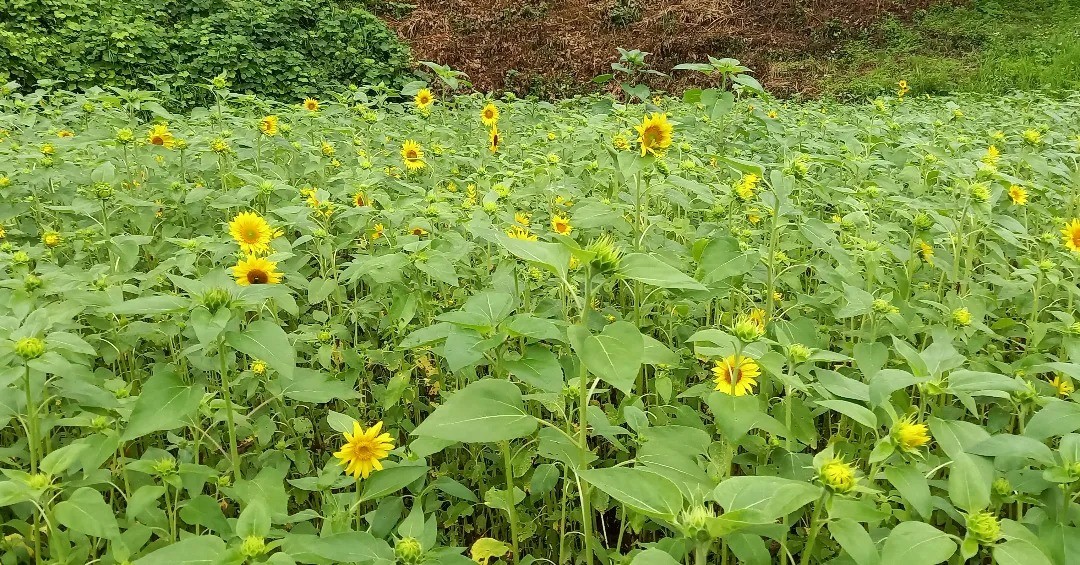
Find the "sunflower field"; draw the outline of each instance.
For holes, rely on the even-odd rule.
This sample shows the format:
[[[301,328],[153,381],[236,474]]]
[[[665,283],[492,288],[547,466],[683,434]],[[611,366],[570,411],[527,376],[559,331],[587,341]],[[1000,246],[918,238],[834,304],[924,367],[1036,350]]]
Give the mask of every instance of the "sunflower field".
[[[630,103],[598,95],[553,104],[420,90],[355,89],[332,99],[276,103],[231,92],[219,81],[207,107],[172,115],[153,92],[4,89],[0,116],[0,564],[630,564],[1067,565],[1080,555],[1080,414],[1073,383],[1080,378],[1080,96],[1053,99],[1030,94],[915,99],[903,92],[863,104],[782,101],[718,88]]]

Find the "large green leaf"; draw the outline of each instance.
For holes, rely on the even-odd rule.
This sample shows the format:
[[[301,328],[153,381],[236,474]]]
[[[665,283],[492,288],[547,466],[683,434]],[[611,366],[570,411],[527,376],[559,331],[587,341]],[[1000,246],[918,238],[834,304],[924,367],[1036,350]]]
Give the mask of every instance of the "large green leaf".
[[[283,549],[299,561],[305,563],[323,562],[310,558],[315,557],[335,563],[371,563],[388,564],[396,562],[393,549],[384,541],[367,532],[349,531],[322,537],[306,534],[292,534],[285,537]]]
[[[727,513],[743,509],[756,510],[769,519],[775,519],[790,514],[821,496],[822,487],[808,483],[774,476],[741,476],[727,479],[720,483],[712,492],[711,499],[719,503]]]
[[[142,391],[136,401],[122,437],[122,441],[128,441],[156,431],[173,429],[185,425],[197,409],[205,393],[204,386],[184,382],[175,369],[158,366],[150,378],[143,384]]]
[[[53,515],[58,522],[71,530],[94,537],[113,539],[119,537],[120,533],[113,509],[105,502],[100,492],[88,487],[81,487],[73,492],[68,499],[57,504],[52,509]]]
[[[674,267],[651,255],[643,253],[630,253],[623,258],[620,264],[619,272],[624,277],[639,281],[649,285],[664,288],[699,290],[707,290],[704,285]]]
[[[504,362],[503,366],[513,375],[529,385],[538,389],[550,392],[560,392],[564,387],[565,383],[563,369],[557,357],[551,350],[539,345],[532,345],[526,347],[520,359]]]
[[[133,565],[214,565],[222,558],[226,551],[226,543],[216,536],[203,535],[186,538],[170,545],[165,546],[135,561]]]
[[[854,520],[848,519],[838,519],[828,522],[829,531],[832,536],[857,565],[877,565],[880,558],[876,547],[872,539],[863,526]]]
[[[729,237],[722,237],[710,241],[703,250],[699,259],[699,279],[707,284],[719,282],[749,272],[758,262],[759,252],[754,248],[743,250],[736,239]]]
[[[932,511],[932,501],[928,483],[924,475],[914,465],[892,465],[886,467],[885,472],[887,480],[896,488],[907,503],[913,509],[924,519],[929,518]]]
[[[954,505],[968,512],[981,511],[989,505],[993,475],[993,467],[988,461],[978,456],[961,454],[953,460],[949,473],[948,487],[950,499]]]
[[[473,383],[452,395],[445,404],[440,406],[413,431],[413,435],[430,437],[467,443],[494,442],[528,436],[536,430],[538,423],[535,417],[525,412],[521,393],[517,386],[505,380],[485,379]]]
[[[901,523],[894,528],[887,538],[883,547],[881,565],[934,565],[944,562],[954,554],[957,546],[955,542],[946,534],[926,523],[917,521],[908,521]]]
[[[669,521],[674,520],[682,509],[683,499],[679,488],[667,478],[641,469],[626,467],[614,467],[601,469],[593,469],[579,472],[579,477],[628,507],[640,512]]]
[[[295,351],[286,333],[278,324],[265,320],[258,320],[251,323],[242,331],[226,333],[225,340],[228,345],[238,351],[254,359],[260,359],[266,363],[285,378],[292,378],[295,367]]]
[[[1054,436],[1066,434],[1080,429],[1080,404],[1061,400],[1053,400],[1033,415],[1024,428],[1024,435],[1039,440]]]
[[[368,479],[363,482],[362,501],[374,500],[395,492],[414,482],[427,473],[428,467],[424,465],[399,465],[394,467],[388,466],[380,471],[374,472]]]
[[[1036,545],[1024,540],[1015,539],[1006,541],[995,546],[992,553],[995,562],[999,565],[1053,565],[1052,561]]]
[[[566,278],[570,260],[570,252],[568,248],[558,243],[549,243],[511,238],[501,234],[496,237],[500,245],[518,258],[546,267],[562,278]]]
[[[605,327],[600,335],[586,335],[586,331],[579,326],[571,327],[569,333],[572,345],[579,358],[590,372],[608,384],[627,394],[631,393],[637,376],[643,362],[645,341],[638,328],[629,322],[619,321]]]

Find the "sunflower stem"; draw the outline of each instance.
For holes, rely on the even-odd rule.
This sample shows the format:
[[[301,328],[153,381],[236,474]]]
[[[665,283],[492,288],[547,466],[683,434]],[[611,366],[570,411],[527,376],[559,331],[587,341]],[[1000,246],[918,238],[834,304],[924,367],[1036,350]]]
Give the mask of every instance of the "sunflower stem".
[[[507,503],[511,533],[511,541],[513,556],[513,563],[517,565],[519,561],[519,526],[516,512],[514,496],[514,482],[512,466],[512,452],[509,440],[505,440],[500,443],[503,454],[503,459],[507,493]]]
[[[219,341],[219,349],[221,384],[223,397],[226,404],[226,414],[228,431],[230,446],[230,464],[231,472],[234,481],[240,480],[239,463],[239,457],[236,438],[236,434],[232,401],[231,402],[230,381],[228,374],[227,360],[225,354],[226,350],[224,340]]]

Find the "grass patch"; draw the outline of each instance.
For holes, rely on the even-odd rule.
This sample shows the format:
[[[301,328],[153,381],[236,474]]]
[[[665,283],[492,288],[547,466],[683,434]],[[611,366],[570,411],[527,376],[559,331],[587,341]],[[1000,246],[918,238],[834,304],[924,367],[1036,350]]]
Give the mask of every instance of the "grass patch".
[[[965,6],[939,6],[920,15],[912,24],[889,18],[868,31],[864,36],[847,43],[837,56],[826,63],[829,72],[822,85],[824,93],[845,97],[873,96],[895,90],[895,82],[902,78],[908,81],[914,94],[940,94],[954,92],[977,92],[994,94],[1017,90],[1065,91],[1080,89],[1080,0],[1034,0],[1030,2],[1001,2],[977,0]]]

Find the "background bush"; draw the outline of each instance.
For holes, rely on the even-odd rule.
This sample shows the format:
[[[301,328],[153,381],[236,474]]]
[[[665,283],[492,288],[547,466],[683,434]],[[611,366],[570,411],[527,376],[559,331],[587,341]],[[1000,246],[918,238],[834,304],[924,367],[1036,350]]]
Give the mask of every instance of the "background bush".
[[[205,93],[198,87],[224,71],[235,92],[248,92],[290,101],[356,84],[399,83],[407,74],[409,50],[379,19],[361,8],[343,9],[327,1],[269,0],[254,2],[239,0],[0,0],[0,74],[28,86],[42,79],[59,80],[72,89],[107,85],[128,88],[154,86],[169,94],[177,105],[185,106],[202,101]]]

